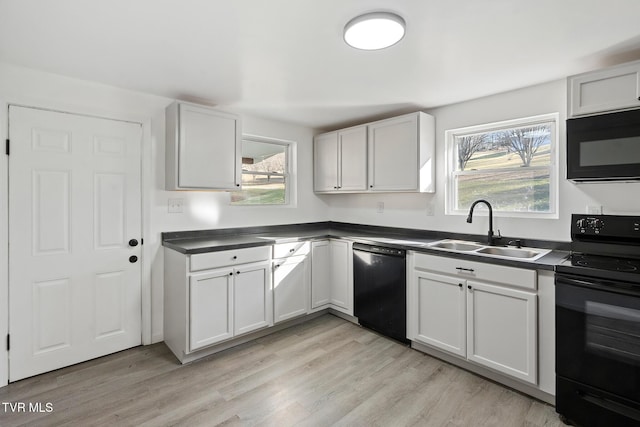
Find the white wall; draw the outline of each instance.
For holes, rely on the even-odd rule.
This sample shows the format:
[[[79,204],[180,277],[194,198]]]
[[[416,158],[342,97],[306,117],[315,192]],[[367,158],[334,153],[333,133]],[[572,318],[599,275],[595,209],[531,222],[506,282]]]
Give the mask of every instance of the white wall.
[[[164,108],[174,100],[65,77],[0,63],[0,106],[11,103],[141,122],[145,124],[146,146],[143,154],[147,184],[144,193],[146,209],[145,226],[145,263],[151,266],[151,336],[154,342],[162,339],[162,326],[163,262],[159,234],[164,231],[206,229],[309,222],[328,220],[328,206],[312,192],[312,130],[295,125],[243,115],[243,133],[297,142],[297,205],[288,207],[251,208],[228,206],[229,194],[224,192],[164,192],[164,169],[165,137]],[[4,302],[7,294],[7,243],[0,245],[0,307],[0,337],[6,330],[6,306]],[[7,224],[7,157],[0,155],[0,223]],[[167,210],[168,198],[184,198],[184,213],[170,215]],[[0,114],[0,135],[7,136],[7,113],[5,107]],[[0,360],[0,385],[7,365]],[[6,231],[0,231],[0,241],[7,241]],[[221,105],[221,109],[230,110]]]
[[[605,214],[640,214],[640,183],[581,184],[577,185],[566,180],[565,154],[566,144],[565,122],[566,118],[566,83],[565,79],[426,111],[435,116],[436,128],[436,194],[363,194],[354,196],[340,195],[322,196],[330,206],[331,220],[369,224],[478,234],[485,235],[487,230],[487,219],[478,217],[472,224],[466,223],[465,216],[448,216],[444,214],[445,208],[444,190],[445,186],[445,130],[555,112],[559,112],[559,219],[549,219],[495,218],[494,229],[500,229],[504,236],[564,241],[569,241],[569,222],[572,213],[585,213],[587,205],[603,206]],[[384,202],[384,213],[377,213],[377,202]]]

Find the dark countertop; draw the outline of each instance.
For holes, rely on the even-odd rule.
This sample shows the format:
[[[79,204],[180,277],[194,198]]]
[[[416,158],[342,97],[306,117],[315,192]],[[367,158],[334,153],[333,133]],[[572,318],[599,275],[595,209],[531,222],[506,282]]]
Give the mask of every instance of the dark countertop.
[[[170,248],[184,254],[194,254],[233,249],[238,249],[252,247],[273,245],[277,241],[267,238],[261,238],[256,236],[250,235],[245,236],[241,235],[234,236],[204,237],[197,237],[168,240],[163,240],[163,246]]]
[[[551,249],[550,253],[534,261],[500,258],[470,253],[448,251],[423,246],[444,239],[456,239],[481,242],[486,237],[482,236],[409,229],[329,222],[318,223],[239,228],[162,233],[163,246],[187,255],[260,246],[268,246],[279,243],[337,238],[347,239],[355,242],[382,245],[389,247],[415,251],[435,255],[523,268],[542,270],[551,270],[569,255],[569,242],[524,240],[524,246]],[[505,237],[504,242],[514,239]]]

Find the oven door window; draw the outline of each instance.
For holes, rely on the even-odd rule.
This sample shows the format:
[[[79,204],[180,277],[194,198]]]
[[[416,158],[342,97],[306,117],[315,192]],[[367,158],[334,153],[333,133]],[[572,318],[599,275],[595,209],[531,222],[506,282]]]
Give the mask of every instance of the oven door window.
[[[557,374],[613,393],[640,402],[640,297],[569,285],[557,278],[556,287],[556,367]]]

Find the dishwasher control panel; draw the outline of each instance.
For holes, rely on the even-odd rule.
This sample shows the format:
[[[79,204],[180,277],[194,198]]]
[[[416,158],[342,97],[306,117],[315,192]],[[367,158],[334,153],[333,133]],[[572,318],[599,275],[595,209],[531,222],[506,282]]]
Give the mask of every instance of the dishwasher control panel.
[[[406,252],[405,250],[386,247],[369,245],[357,243],[353,243],[353,250],[359,250],[363,251],[387,255],[398,256],[405,256]]]

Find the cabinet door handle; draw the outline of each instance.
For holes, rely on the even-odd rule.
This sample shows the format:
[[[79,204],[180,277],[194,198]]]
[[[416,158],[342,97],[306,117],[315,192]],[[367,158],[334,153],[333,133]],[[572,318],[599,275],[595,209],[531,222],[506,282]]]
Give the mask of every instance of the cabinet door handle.
[[[373,188],[373,185],[370,185],[369,188]]]
[[[238,271],[237,270],[236,275],[238,275],[242,272]]]
[[[461,283],[459,283],[458,286],[462,289],[463,288],[463,284]]]
[[[229,276],[233,276],[233,272],[231,272],[230,271]]]
[[[292,248],[292,249],[289,250],[290,253],[292,253],[296,250]]]
[[[470,272],[474,272],[474,269],[460,267],[456,267],[456,270],[461,271]]]
[[[233,260],[237,260],[238,257],[237,256],[233,256],[232,259]]]
[[[471,285],[469,285],[467,286],[470,291],[474,290],[473,289]]]

